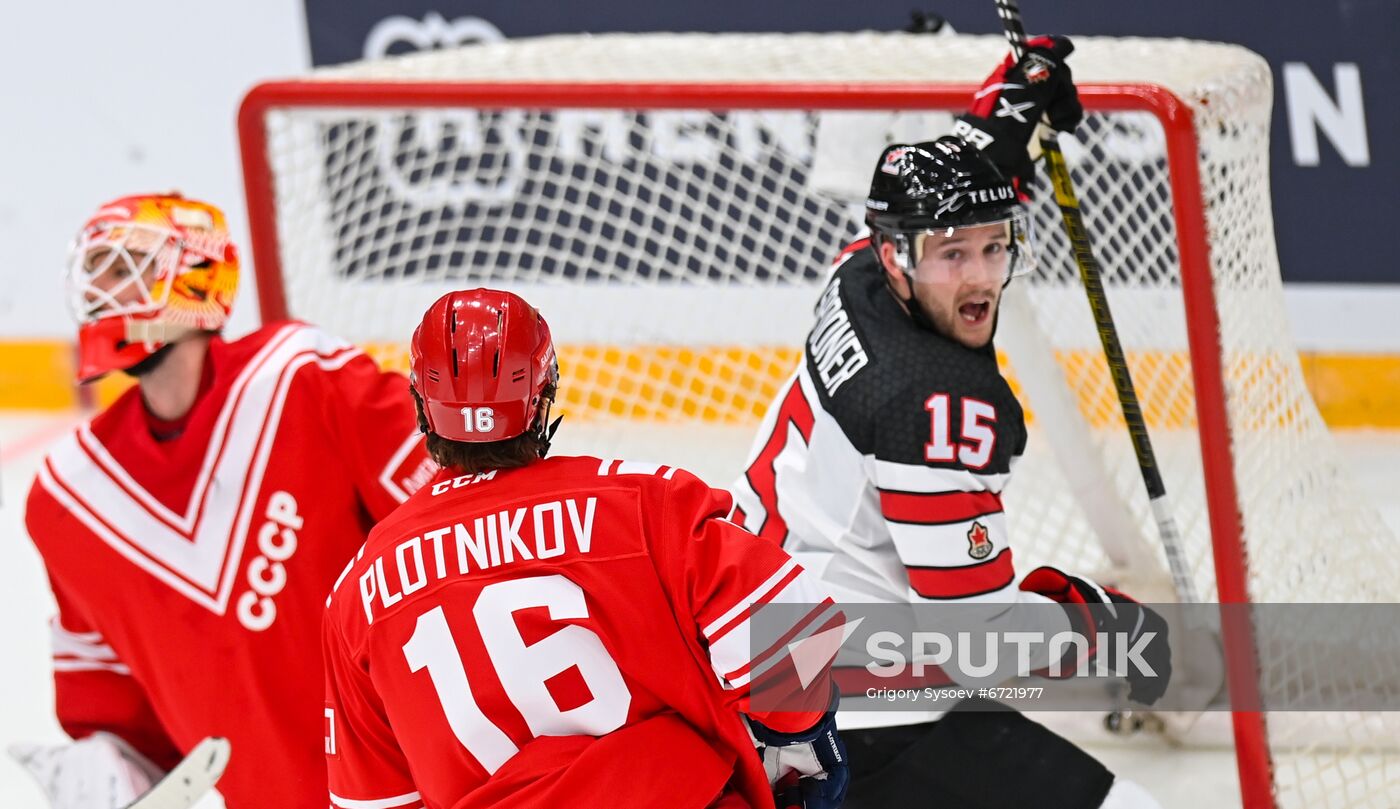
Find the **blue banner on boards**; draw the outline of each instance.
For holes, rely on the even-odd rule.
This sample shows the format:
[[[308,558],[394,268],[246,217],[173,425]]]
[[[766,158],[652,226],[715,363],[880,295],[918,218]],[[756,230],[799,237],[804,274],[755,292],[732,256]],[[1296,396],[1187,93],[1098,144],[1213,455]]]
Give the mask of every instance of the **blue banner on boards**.
[[[1022,4],[1030,30],[1116,36],[1182,37],[1239,43],[1265,56],[1273,69],[1275,101],[1271,142],[1272,190],[1276,235],[1284,279],[1293,282],[1400,283],[1400,270],[1376,252],[1371,238],[1388,230],[1400,197],[1400,165],[1393,147],[1400,117],[1384,91],[1400,79],[1394,32],[1400,31],[1400,3],[1393,0],[1329,0],[1305,4],[1281,4],[1267,0],[1205,1],[1162,3],[1061,0]],[[305,0],[312,57],[316,65],[499,38],[575,32],[717,31],[830,31],[903,28],[910,20],[909,0],[811,0],[801,3],[754,3],[747,0],[711,0],[705,3],[657,3],[638,0],[572,0],[568,4],[490,0]],[[994,33],[999,30],[990,0],[928,6],[964,33]]]

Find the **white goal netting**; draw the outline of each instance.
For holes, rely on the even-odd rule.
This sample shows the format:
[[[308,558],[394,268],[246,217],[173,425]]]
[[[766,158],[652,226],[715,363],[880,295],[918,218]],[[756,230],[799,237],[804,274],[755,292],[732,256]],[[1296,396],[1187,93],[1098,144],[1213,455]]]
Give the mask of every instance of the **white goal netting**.
[[[640,455],[692,467],[719,485],[739,475],[757,421],[796,361],[826,269],[840,248],[863,233],[861,202],[875,158],[886,141],[936,138],[1007,47],[997,37],[854,35],[629,35],[521,40],[352,65],[254,92],[244,110],[244,145],[250,178],[250,212],[268,223],[255,255],[261,287],[280,286],[286,306],[266,305],[263,313],[303,318],[367,346],[391,364],[405,364],[404,344],[426,305],[448,289],[490,284],[515,289],[543,311],[561,345],[563,444],[570,451]],[[1355,501],[1303,379],[1284,315],[1269,198],[1268,139],[1272,91],[1268,64],[1239,46],[1181,41],[1082,38],[1070,62],[1092,113],[1073,138],[1062,138],[1184,541],[1195,589],[1208,599],[1218,594],[1213,543],[1241,549],[1248,563],[1248,598],[1255,602],[1400,601],[1400,555],[1375,514]],[[1006,370],[1023,395],[1032,423],[1031,448],[1008,493],[1008,514],[1019,557],[1135,584],[1156,598],[1170,593],[1164,557],[1074,263],[1043,179],[1035,212],[1042,253],[1039,274],[1012,284],[998,339]],[[1280,806],[1400,806],[1396,715],[1306,714],[1269,721]],[[1307,689],[1307,667],[1326,664],[1284,644],[1280,665],[1266,662],[1262,677],[1281,689]],[[1217,383],[1197,390],[1192,332],[1195,352],[1210,345]],[[1219,459],[1233,487],[1207,482],[1206,466]],[[1151,85],[1184,102],[1177,113],[1156,104]],[[1197,395],[1225,418],[1203,429]]]

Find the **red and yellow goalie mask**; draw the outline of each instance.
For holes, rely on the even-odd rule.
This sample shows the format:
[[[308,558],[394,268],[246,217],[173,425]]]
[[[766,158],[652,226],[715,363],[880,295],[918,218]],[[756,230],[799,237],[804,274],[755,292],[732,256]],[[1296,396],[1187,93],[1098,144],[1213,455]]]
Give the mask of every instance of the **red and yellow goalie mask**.
[[[127,196],[105,204],[85,223],[71,250],[68,276],[70,305],[79,323],[79,381],[89,382],[111,371],[131,368],[157,351],[193,332],[221,330],[229,315],[237,287],[238,261],[222,212],[214,206],[172,194]]]

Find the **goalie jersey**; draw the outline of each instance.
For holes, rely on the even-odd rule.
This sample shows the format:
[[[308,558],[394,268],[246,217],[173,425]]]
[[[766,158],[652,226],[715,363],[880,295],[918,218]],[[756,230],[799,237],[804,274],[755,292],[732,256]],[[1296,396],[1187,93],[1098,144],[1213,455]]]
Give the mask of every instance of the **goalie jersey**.
[[[41,467],[27,502],[26,527],[43,558],[60,612],[52,624],[57,716],[65,731],[77,738],[102,729],[120,736],[167,770],[207,734],[229,738],[232,759],[219,785],[230,808],[325,807],[319,626],[326,592],[376,520],[386,515],[437,470],[424,451],[403,376],[381,372],[365,354],[306,325],[271,325],[236,342],[211,341],[199,397],[181,427],[152,422],[135,387],[93,420],[58,442]]]
[[[331,806],[400,809],[467,807],[772,807],[771,791],[740,710],[783,732],[802,731],[820,719],[831,695],[824,668],[803,683],[805,698],[761,703],[755,694],[772,687],[789,645],[835,627],[841,615],[817,582],[776,545],[762,541],[725,519],[731,508],[729,495],[674,467],[583,457],[552,457],[523,467],[455,477],[445,471],[377,528],[340,579],[328,604],[323,641],[327,669],[326,748]],[[763,604],[789,605],[775,623],[753,615]]]

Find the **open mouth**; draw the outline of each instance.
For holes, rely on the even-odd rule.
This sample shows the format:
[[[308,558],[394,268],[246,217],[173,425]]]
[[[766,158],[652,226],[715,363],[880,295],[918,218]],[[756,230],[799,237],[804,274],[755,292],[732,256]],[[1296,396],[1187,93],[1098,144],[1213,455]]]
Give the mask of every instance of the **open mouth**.
[[[962,304],[958,310],[959,315],[966,324],[976,326],[986,322],[990,314],[990,301],[977,301]]]

